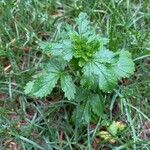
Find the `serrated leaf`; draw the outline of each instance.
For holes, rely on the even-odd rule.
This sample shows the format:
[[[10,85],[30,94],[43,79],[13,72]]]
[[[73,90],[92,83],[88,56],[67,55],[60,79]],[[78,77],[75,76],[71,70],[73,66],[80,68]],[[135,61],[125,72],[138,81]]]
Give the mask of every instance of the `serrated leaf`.
[[[42,46],[43,44],[42,48],[44,51],[45,52],[52,55],[53,56],[55,56],[62,57],[64,60],[69,61],[72,59],[73,55],[72,48],[72,44],[70,40],[63,40],[58,43],[54,43],[48,44],[50,43],[44,43],[46,44],[45,47],[43,43]]]
[[[51,72],[49,73],[55,73],[60,72],[64,70],[66,66],[67,65],[65,60],[64,60],[60,57],[53,57],[55,58],[51,58],[51,60],[44,65],[44,69],[47,73]]]
[[[103,49],[99,51],[95,54],[94,58],[99,60],[100,62],[105,63],[112,63],[113,62],[113,58],[115,54],[113,52],[106,49]]]
[[[116,65],[113,66],[113,73],[114,71],[117,76],[119,80],[121,78],[129,77],[133,74],[135,69],[134,66],[133,59],[132,61],[131,56],[129,52],[127,51],[121,51],[120,54],[118,62],[114,64]]]
[[[89,25],[90,21],[88,19],[88,15],[85,13],[81,12],[78,17],[76,22],[77,22],[79,33],[82,34],[86,33],[89,29]]]
[[[62,56],[64,59],[65,60],[70,61],[72,58],[73,57],[72,44],[70,40],[64,40],[63,43],[63,47]]]
[[[57,58],[53,58],[49,61],[50,62],[46,64],[43,71],[41,75],[35,79],[35,80],[28,83],[27,84],[25,88],[25,93],[27,94],[31,94],[37,97],[42,97],[46,96],[51,93],[57,82],[60,77],[60,75],[62,71],[65,67],[66,65],[62,63],[62,60]]]
[[[90,102],[88,98],[90,93],[90,91],[88,90],[86,90],[82,88],[77,88],[75,96],[75,100],[78,104],[74,110],[73,115],[72,117],[73,121],[77,122],[79,124],[85,124],[89,123],[91,119],[91,115],[90,110],[91,112],[90,103]]]
[[[102,67],[101,68],[101,74],[98,75],[99,87],[101,90],[102,88],[102,91],[106,92],[110,92],[115,88],[117,84],[117,80],[116,76],[113,72],[108,69],[110,68]]]
[[[90,108],[90,104],[89,101],[84,101],[84,103],[79,103],[76,109],[74,110],[73,115],[72,117],[73,121],[77,122],[79,124],[86,124],[90,122],[91,118]]]
[[[86,124],[93,120],[92,119],[93,115],[95,117],[99,116],[98,117],[102,115],[103,111],[103,105],[101,100],[100,99],[99,95],[95,94],[92,94],[90,90],[86,90],[82,88],[77,88],[77,92],[76,94],[75,101],[78,102],[77,108],[75,110],[73,114],[73,119],[77,121],[79,123]]]
[[[91,61],[86,63],[86,64],[83,68],[83,72],[85,76],[92,76],[94,75],[97,79],[98,80],[100,89],[104,91],[104,92],[108,92],[112,90],[116,85],[117,84],[117,80],[116,76],[110,69],[100,62],[96,61],[98,60],[93,60]]]
[[[51,93],[57,82],[59,78],[58,74],[56,73],[51,73],[47,74],[44,74],[35,80],[32,88],[31,92],[34,96],[42,98],[42,97],[46,96]]]
[[[65,98],[66,96],[69,100],[74,99],[76,91],[75,86],[71,77],[69,74],[66,74],[62,75],[60,79],[61,81],[61,87],[65,94]]]
[[[29,94],[32,90],[34,83],[34,81],[31,81],[27,83],[25,87],[25,91],[24,89],[25,94]]]
[[[79,118],[83,121],[85,122],[83,123],[89,123],[91,118],[90,107],[90,103],[91,102],[87,101],[83,104],[79,106],[81,107],[79,107],[81,110],[81,118]]]
[[[52,44],[49,42],[42,42],[38,44],[40,45],[39,46],[43,53],[49,53],[50,49],[52,48]]]

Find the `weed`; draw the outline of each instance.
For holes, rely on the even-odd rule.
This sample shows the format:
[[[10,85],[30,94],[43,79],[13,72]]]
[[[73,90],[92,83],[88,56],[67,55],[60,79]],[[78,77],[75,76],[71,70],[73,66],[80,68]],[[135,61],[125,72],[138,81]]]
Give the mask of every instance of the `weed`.
[[[146,123],[150,121],[149,111],[150,107],[149,94],[149,55],[149,44],[150,34],[149,36],[150,26],[149,22],[150,16],[150,4],[148,0],[140,1],[142,0],[95,0],[91,1],[75,0],[64,0],[60,1],[46,0],[34,0],[18,1],[2,0],[0,3],[0,149],[9,149],[13,148],[20,149],[68,149],[72,150],[77,149],[142,149],[149,149],[150,145],[149,141],[145,135],[148,135]],[[50,95],[42,98],[37,98],[24,94],[24,87],[26,83],[32,80],[32,77],[37,78],[43,70],[43,64],[45,64],[51,59],[51,55],[45,55],[38,43],[48,42],[53,44],[59,42],[65,36],[66,39],[66,32],[61,32],[69,29],[64,25],[68,24],[72,27],[71,31],[77,31],[76,20],[80,12],[84,12],[88,15],[94,29],[96,29],[96,35],[100,35],[100,38],[105,37],[109,37],[109,42],[104,46],[115,54],[121,50],[128,51],[131,53],[135,64],[135,73],[129,79],[120,79],[114,91],[110,93],[102,92],[102,88],[93,89],[87,83],[82,92],[77,92],[81,89],[75,88],[77,93],[84,93],[85,87],[89,87],[91,99],[94,93],[94,98],[97,103],[99,97],[101,105],[92,104],[89,102],[85,103],[66,99],[71,95],[65,94],[69,91],[63,87],[62,91],[60,79],[58,82]],[[89,50],[92,48],[85,48],[89,51],[82,59],[82,51],[78,51],[72,58],[78,60],[76,64],[72,59],[67,65],[64,71],[72,77],[73,82],[77,87],[83,85],[86,81],[90,81],[81,76],[84,65],[93,55],[94,51]],[[91,109],[84,109],[84,114],[93,112],[93,108],[99,108],[94,110],[94,115],[90,116],[90,123],[81,120],[80,112],[85,105]],[[118,121],[125,125],[124,130],[113,135],[111,130]],[[106,133],[112,138],[108,140],[99,136],[99,133]],[[73,41],[75,45],[75,50],[78,49],[78,42],[83,43],[79,40],[68,38]],[[91,42],[89,47],[94,47],[95,51],[99,44]],[[98,114],[103,114],[99,117],[93,117]],[[89,116],[84,118],[89,121]],[[71,78],[67,77],[67,82]],[[78,94],[73,94],[79,96]]]

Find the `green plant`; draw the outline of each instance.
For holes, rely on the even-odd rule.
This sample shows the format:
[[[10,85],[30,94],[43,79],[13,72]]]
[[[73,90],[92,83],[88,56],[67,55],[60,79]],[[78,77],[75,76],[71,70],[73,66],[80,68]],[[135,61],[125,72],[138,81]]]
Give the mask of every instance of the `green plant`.
[[[25,93],[41,98],[46,96],[52,92],[53,88],[60,85],[60,87],[64,93],[65,97],[69,100],[73,100],[77,102],[78,106],[74,113],[77,118],[83,117],[82,118],[83,123],[89,123],[94,116],[101,116],[103,108],[103,104],[101,99],[100,90],[103,92],[111,92],[117,85],[118,81],[122,78],[129,78],[133,74],[134,70],[134,64],[132,60],[131,56],[129,52],[124,50],[113,52],[107,49],[107,44],[109,40],[99,35],[96,28],[92,26],[90,22],[86,13],[80,13],[78,18],[76,20],[76,24],[74,27],[67,25],[58,38],[56,42],[45,42],[40,45],[42,52],[49,56],[46,63],[41,64],[43,68],[40,75],[35,79],[26,84]]]

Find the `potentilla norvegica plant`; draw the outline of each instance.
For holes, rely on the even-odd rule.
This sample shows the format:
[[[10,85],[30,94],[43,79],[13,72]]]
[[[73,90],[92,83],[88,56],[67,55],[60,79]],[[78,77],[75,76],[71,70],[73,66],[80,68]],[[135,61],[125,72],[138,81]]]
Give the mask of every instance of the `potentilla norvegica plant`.
[[[42,98],[50,94],[57,83],[64,93],[64,97],[69,100],[77,102],[77,106],[73,114],[73,119],[78,119],[83,123],[89,123],[95,116],[99,117],[102,113],[104,107],[100,93],[105,92],[103,93],[111,92],[117,85],[119,80],[123,78],[129,78],[133,74],[134,70],[134,65],[133,61],[129,52],[124,50],[113,52],[106,48],[107,44],[109,40],[100,36],[96,31],[95,27],[91,26],[90,22],[86,13],[80,13],[76,20],[76,24],[74,27],[67,25],[66,29],[62,31],[61,35],[57,40],[57,42],[46,42],[41,44],[41,48],[42,52],[50,56],[47,61],[44,65],[41,75],[31,81],[26,85],[25,89],[25,93],[33,96]]]

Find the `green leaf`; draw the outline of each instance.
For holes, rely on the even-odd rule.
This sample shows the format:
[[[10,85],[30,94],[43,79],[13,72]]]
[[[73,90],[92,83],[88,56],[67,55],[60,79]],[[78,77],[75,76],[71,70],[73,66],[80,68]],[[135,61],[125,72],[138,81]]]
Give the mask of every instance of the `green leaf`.
[[[109,92],[114,89],[114,88],[117,84],[118,79],[126,77],[130,77],[133,74],[134,70],[134,64],[132,59],[130,53],[126,51],[122,51],[118,53],[114,53],[108,50],[104,49],[99,51],[95,54],[93,59],[87,62],[84,66],[82,71],[83,71],[84,76],[91,77],[91,80],[93,76],[96,78],[99,84],[99,88],[105,92]]]
[[[52,73],[57,73],[63,71],[67,65],[65,60],[64,60],[60,57],[53,57],[55,58],[50,58],[52,59],[43,66],[44,68],[44,72],[45,70],[48,74],[49,72]]]
[[[113,52],[106,49],[103,49],[99,51],[95,54],[94,58],[97,59],[102,63],[112,63],[113,61],[113,59],[115,55]]]
[[[108,131],[114,136],[117,135],[118,128],[115,121],[113,121],[111,125],[108,127]]]
[[[24,90],[25,94],[29,94],[32,90],[34,83],[34,81],[31,81],[27,83],[25,87],[25,92]]]
[[[33,95],[37,97],[43,98],[42,97],[46,96],[51,93],[56,84],[58,79],[59,79],[59,77],[57,73],[47,73],[49,74],[44,74],[36,79],[35,78],[34,84],[30,84],[32,85],[32,90],[30,89],[31,90],[27,90],[29,86],[29,84],[27,84],[26,88],[25,86],[25,91],[29,91],[29,95],[31,93]]]
[[[66,97],[70,100],[75,98],[75,95],[76,91],[75,86],[71,77],[69,74],[63,74],[60,79],[61,81],[61,87],[65,94],[65,98]]]
[[[90,98],[90,103],[92,110],[94,113],[95,114],[98,116],[101,116],[103,113],[104,107],[102,101],[101,102],[100,98],[98,94],[92,94]]]
[[[84,34],[85,33],[89,30],[90,26],[89,27],[90,22],[88,18],[88,15],[85,13],[81,12],[79,15],[79,16],[76,21],[78,26],[78,30],[80,34]]]
[[[96,118],[102,115],[103,113],[103,104],[98,94],[92,94],[90,90],[86,90],[82,88],[77,88],[76,96],[75,97],[75,101],[79,103],[78,104],[74,111],[73,116],[74,117],[72,117],[75,122],[75,119],[78,123],[79,124],[86,124],[92,121],[92,117],[96,117]]]
[[[73,56],[72,45],[71,41],[67,40],[69,41],[66,40],[64,41],[63,42],[63,47],[62,56],[64,59],[65,60],[70,61],[71,60]]]
[[[85,36],[76,34],[77,35],[72,35],[71,40],[72,40],[73,50],[73,56],[78,59],[79,63],[78,63],[80,67],[81,65],[81,68],[84,64],[86,62],[92,58],[93,58],[93,56],[99,49],[101,45],[101,42],[100,44],[99,40],[96,35],[93,35],[86,37]]]
[[[41,76],[38,77],[34,80],[28,83],[27,84],[25,88],[25,93],[27,94],[31,94],[37,97],[42,97],[46,96],[51,93],[57,82],[60,77],[61,73],[64,69],[66,65],[65,63],[62,63],[62,59],[56,58],[52,58],[44,67],[44,69],[41,75]]]
[[[118,62],[114,64],[113,68],[113,72],[115,72],[116,76],[117,74],[118,79],[127,77],[127,78],[129,77],[134,73],[135,69],[133,61],[131,58],[131,54],[127,51],[121,51],[120,53]]]
[[[74,122],[77,122],[77,124],[85,124],[89,123],[91,119],[90,106],[90,101],[84,101],[84,103],[78,103],[78,105],[75,109],[73,113],[73,114],[72,118]]]
[[[92,76],[94,75],[97,79],[99,83],[99,88],[105,92],[109,92],[115,87],[117,83],[117,79],[115,73],[114,75],[114,71],[113,73],[110,68],[101,63],[101,62],[97,60],[93,60],[91,61],[86,63],[86,64],[83,68],[83,72],[85,76]]]
[[[41,47],[45,53],[49,54],[53,56],[58,56],[63,58],[64,60],[69,61],[72,59],[73,55],[72,48],[72,44],[70,40],[63,40],[58,43],[51,43],[51,44],[46,42],[44,46],[44,43],[41,44]]]
[[[89,89],[93,88],[93,90],[95,86],[96,88],[96,85],[95,78],[91,76],[92,77],[82,76],[82,77],[80,81],[81,86],[87,89]]]
[[[40,45],[39,46],[43,53],[47,53],[45,54],[49,53],[50,49],[52,48],[52,44],[49,42],[42,42],[38,44]]]
[[[89,123],[91,118],[90,107],[90,102],[87,100],[83,105],[82,104],[80,108],[82,111],[82,115],[81,119],[85,121],[85,123]]]
[[[78,87],[76,89],[75,100],[77,103],[80,102],[87,101],[87,97],[90,91],[84,88]]]
[[[88,98],[88,97],[90,93],[90,91],[88,90],[86,90],[82,88],[77,88],[75,96],[75,100],[78,104],[75,108],[72,116],[72,120],[78,124],[85,124],[89,123],[91,119],[90,106],[90,102]]]

